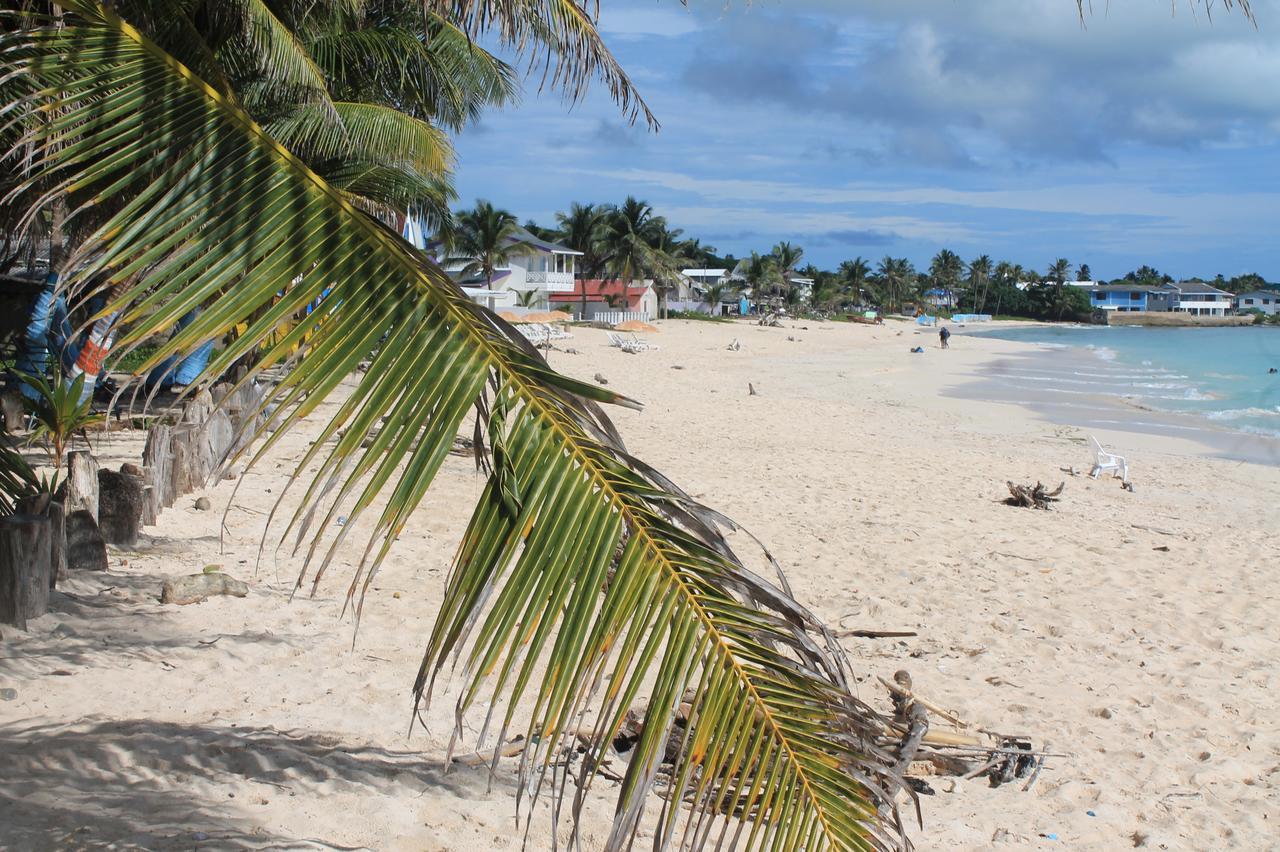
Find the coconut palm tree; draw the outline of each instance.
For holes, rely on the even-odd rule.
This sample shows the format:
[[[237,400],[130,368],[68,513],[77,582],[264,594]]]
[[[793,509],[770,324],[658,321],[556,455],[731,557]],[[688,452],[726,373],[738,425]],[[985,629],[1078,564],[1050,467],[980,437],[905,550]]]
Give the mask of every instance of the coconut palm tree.
[[[740,260],[734,274],[742,277],[750,291],[752,300],[759,306],[763,304],[768,289],[777,278],[776,259],[769,255],[762,255],[752,250],[750,257]]]
[[[917,277],[913,266],[908,259],[886,256],[879,263],[877,273],[890,304],[890,309],[894,311],[900,310],[904,296],[910,292],[916,283]]]
[[[706,286],[703,290],[703,300],[709,307],[711,316],[719,316],[724,296],[736,291],[729,281],[721,281]]]
[[[1066,303],[1063,292],[1065,284],[1071,273],[1071,263],[1065,258],[1059,258],[1051,264],[1046,275],[1053,285],[1053,294],[1054,308],[1057,319],[1061,319],[1066,307]]]
[[[947,249],[942,249],[933,257],[928,274],[932,288],[944,291],[944,298],[954,293],[958,287],[964,268],[963,262],[957,254]]]
[[[794,245],[788,241],[782,241],[775,245],[770,254],[774,260],[773,267],[775,278],[773,285],[777,293],[785,295],[791,288],[791,279],[796,276],[796,271],[804,254],[803,248]]]
[[[970,262],[968,268],[969,272],[968,283],[971,301],[974,306],[975,312],[981,313],[986,300],[993,269],[993,262],[989,255],[984,254]]]
[[[476,305],[436,266],[274,139],[236,98],[212,87],[98,2],[63,0],[64,27],[11,28],[0,37],[0,99],[33,154],[31,173],[56,178],[97,200],[105,222],[89,231],[68,268],[67,288],[76,299],[104,290],[123,319],[117,358],[216,293],[219,300],[143,362],[139,372],[245,321],[247,329],[212,359],[198,384],[207,384],[249,351],[266,347],[248,382],[302,344],[307,356],[266,394],[275,429],[253,453],[261,456],[353,375],[343,403],[319,431],[296,470],[303,493],[283,533],[311,543],[299,580],[317,584],[346,536],[369,525],[369,544],[348,589],[352,598],[365,589],[424,496],[465,419],[478,412],[486,484],[458,551],[414,688],[421,701],[451,660],[463,660],[459,719],[491,684],[500,741],[523,706],[527,751],[519,786],[532,791],[593,714],[576,786],[584,796],[626,714],[643,689],[648,707],[623,780],[608,849],[626,849],[643,827],[661,844],[703,845],[717,819],[750,820],[744,848],[851,849],[899,844],[885,756],[872,742],[880,728],[874,714],[853,696],[848,659],[813,615],[784,591],[747,570],[721,532],[722,519],[624,451],[615,429],[595,402],[635,405],[610,390],[557,374],[494,316]],[[581,36],[549,59],[549,78],[575,93],[592,76],[601,75],[626,110],[640,112],[628,82],[599,57],[593,23],[577,4],[550,0],[438,3],[467,34],[519,41],[532,33]],[[669,807],[646,819],[645,801],[672,741]],[[323,322],[273,339],[280,320],[304,309],[323,293]],[[672,738],[680,703],[692,705],[684,731]],[[563,797],[564,779],[552,779],[552,796]]]
[[[860,256],[852,260],[843,261],[838,268],[838,274],[842,288],[848,297],[856,304],[861,304],[862,294],[871,272],[870,264]]]
[[[496,208],[487,200],[478,200],[473,208],[456,214],[451,247],[452,259],[466,261],[460,273],[463,277],[478,274],[485,276],[486,288],[491,289],[496,268],[507,265],[511,257],[527,253],[531,250],[529,244],[517,238],[521,231],[515,216],[508,211]]]
[[[608,216],[600,238],[600,245],[609,273],[627,282],[649,277],[653,267],[653,248],[667,233],[665,218],[657,215],[649,204],[629,195],[622,204],[613,210]]]
[[[574,203],[568,213],[556,213],[558,227],[556,238],[566,246],[582,253],[575,266],[575,277],[581,281],[599,278],[604,272],[607,258],[602,243],[605,228],[614,208],[606,205]],[[582,288],[581,316],[585,318],[587,307],[587,289],[584,283]]]

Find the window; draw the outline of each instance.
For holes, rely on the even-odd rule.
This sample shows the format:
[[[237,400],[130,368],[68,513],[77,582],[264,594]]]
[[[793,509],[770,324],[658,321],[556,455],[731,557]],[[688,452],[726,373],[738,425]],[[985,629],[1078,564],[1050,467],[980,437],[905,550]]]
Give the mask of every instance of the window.
[[[1247,298],[1242,301],[1246,305],[1253,305],[1255,301],[1251,298]]]
[[[1139,292],[1129,292],[1129,299],[1132,301],[1140,301],[1142,294]]]

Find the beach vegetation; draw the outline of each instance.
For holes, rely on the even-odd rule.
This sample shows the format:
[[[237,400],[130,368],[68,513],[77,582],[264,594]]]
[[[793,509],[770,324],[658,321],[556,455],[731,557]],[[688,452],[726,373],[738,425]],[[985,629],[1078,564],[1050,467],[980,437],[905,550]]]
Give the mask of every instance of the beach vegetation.
[[[27,444],[43,443],[54,466],[54,479],[60,477],[66,453],[78,435],[88,445],[87,430],[101,424],[105,418],[91,409],[92,397],[83,392],[87,374],[81,373],[69,380],[61,371],[54,370],[51,376],[23,373],[18,376],[33,393],[29,396],[24,395],[23,400],[31,417],[32,429],[27,438]]]
[[[609,848],[626,848],[643,824],[659,841],[736,816],[746,819],[742,848],[866,848],[900,843],[896,822],[882,818],[895,785],[873,743],[877,717],[854,697],[849,663],[827,630],[783,589],[751,572],[722,535],[729,522],[629,455],[598,403],[636,404],[608,389],[559,375],[464,294],[440,268],[406,243],[347,185],[333,183],[254,120],[234,86],[207,83],[160,46],[98,3],[68,0],[62,26],[17,28],[3,35],[5,101],[34,173],[77,193],[72,212],[91,200],[99,220],[85,225],[65,282],[73,299],[101,292],[121,315],[120,351],[154,340],[194,306],[206,309],[159,346],[136,372],[241,326],[240,334],[214,353],[200,382],[210,382],[254,350],[251,377],[290,358],[292,368],[266,399],[279,413],[249,460],[258,460],[353,375],[344,399],[298,464],[299,499],[282,532],[304,545],[299,581],[317,587],[346,537],[363,528],[369,540],[347,589],[355,609],[401,530],[419,506],[466,418],[478,411],[485,487],[460,546],[414,689],[427,701],[439,674],[456,658],[464,664],[458,719],[491,687],[498,736],[505,739],[518,707],[530,709],[520,789],[533,790],[566,744],[578,746],[583,724],[590,730],[578,783],[583,794],[632,703],[645,696],[644,727],[622,782]],[[455,4],[450,24],[469,38],[534,39],[550,51],[551,78],[573,95],[598,76],[628,113],[647,115],[577,4]],[[639,242],[674,257],[672,240],[647,239],[656,216],[639,201],[621,208],[628,221],[618,271],[637,271],[653,257]],[[669,803],[654,820],[641,817],[668,742],[677,743]],[[317,85],[304,57],[285,39],[277,43],[295,86]],[[488,248],[510,222],[490,205],[469,225]],[[324,321],[277,335],[280,320],[306,311],[319,298]],[[677,708],[688,700],[697,710],[673,740]]]

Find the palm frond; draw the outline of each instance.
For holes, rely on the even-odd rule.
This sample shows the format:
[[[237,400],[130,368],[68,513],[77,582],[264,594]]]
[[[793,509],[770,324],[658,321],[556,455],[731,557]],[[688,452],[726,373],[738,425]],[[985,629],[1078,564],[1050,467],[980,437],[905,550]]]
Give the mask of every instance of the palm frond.
[[[378,222],[363,214],[229,101],[101,6],[82,0],[63,0],[80,15],[65,27],[21,30],[0,37],[1,73],[23,79],[26,95],[3,106],[39,144],[41,171],[119,210],[80,247],[68,286],[81,295],[96,288],[114,294],[106,311],[121,311],[117,359],[198,305],[201,315],[157,350],[140,371],[247,322],[249,327],[213,357],[202,381],[219,376],[250,350],[266,347],[259,370],[279,362],[299,343],[305,355],[264,400],[280,418],[252,457],[257,462],[302,418],[312,414],[365,359],[372,360],[296,468],[293,480],[304,492],[283,526],[307,555],[299,582],[317,583],[343,540],[370,514],[370,536],[348,592],[359,598],[422,498],[474,405],[487,482],[460,547],[415,686],[428,700],[436,677],[450,658],[466,661],[458,717],[490,689],[500,736],[520,705],[530,709],[521,789],[566,801],[567,771],[557,776],[552,766],[584,724],[593,732],[571,802],[574,817],[630,705],[647,697],[644,731],[632,751],[607,847],[622,850],[633,842],[682,701],[694,708],[676,748],[670,792],[653,828],[658,842],[693,847],[717,840],[744,849],[866,849],[898,845],[883,756],[870,743],[879,721],[851,692],[846,659],[828,631],[787,593],[747,570],[722,536],[728,520],[694,502],[664,477],[628,454],[596,401],[630,403],[612,392],[558,375],[503,321],[473,304],[445,274]],[[315,320],[279,336],[278,325],[323,295]]]
[[[269,134],[291,150],[312,161],[330,158],[348,158],[389,165],[404,162],[423,175],[443,176],[453,165],[453,150],[447,134],[429,124],[390,107],[367,103],[337,101],[330,105],[338,120],[333,122],[329,109],[310,105],[300,106],[285,117],[268,123],[265,128]]]
[[[576,101],[584,95],[592,79],[598,78],[608,89],[611,96],[631,122],[642,118],[649,127],[656,130],[659,124],[633,83],[603,42],[596,27],[600,4],[591,0],[423,0],[427,11],[456,24],[470,36],[493,35],[527,59],[531,72],[540,76],[541,85],[561,90],[569,100]]]

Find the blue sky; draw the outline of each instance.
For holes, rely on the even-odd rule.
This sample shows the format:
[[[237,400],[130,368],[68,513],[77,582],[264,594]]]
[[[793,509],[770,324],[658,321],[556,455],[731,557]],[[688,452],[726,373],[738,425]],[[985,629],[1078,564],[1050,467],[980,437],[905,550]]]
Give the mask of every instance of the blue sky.
[[[531,82],[520,105],[491,113],[458,139],[458,188],[464,205],[479,197],[546,225],[572,201],[620,201],[630,193],[646,200],[686,233],[738,256],[787,238],[805,247],[807,259],[827,268],[853,257],[907,256],[921,266],[943,246],[969,259],[983,253],[1042,269],[1058,256],[1089,263],[1096,277],[1117,277],[1146,262],[1178,277],[1258,271],[1273,282],[1280,279],[1280,0],[1253,0],[1259,27],[1219,8],[1211,20],[1184,0],[1172,15],[1167,0],[1098,0],[1082,28],[1073,0],[689,0],[604,0],[599,28],[663,126],[657,134],[627,125],[600,85],[573,107]]]

